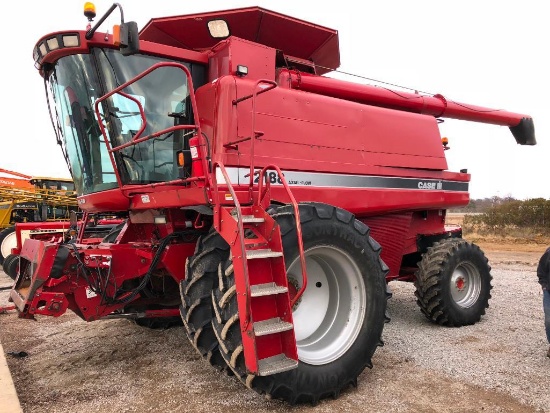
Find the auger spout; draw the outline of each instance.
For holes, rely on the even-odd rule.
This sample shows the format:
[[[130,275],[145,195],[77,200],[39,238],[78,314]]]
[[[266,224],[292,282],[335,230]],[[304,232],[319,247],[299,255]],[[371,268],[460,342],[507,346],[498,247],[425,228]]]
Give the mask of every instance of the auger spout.
[[[288,82],[291,88],[376,106],[434,116],[438,118],[447,118],[499,125],[509,127],[518,144],[525,145],[535,145],[536,143],[533,119],[527,115],[515,113],[452,101],[439,94],[429,95],[398,91],[383,87],[359,84],[326,77],[317,76],[289,71],[282,71],[279,76],[280,83],[284,84]]]

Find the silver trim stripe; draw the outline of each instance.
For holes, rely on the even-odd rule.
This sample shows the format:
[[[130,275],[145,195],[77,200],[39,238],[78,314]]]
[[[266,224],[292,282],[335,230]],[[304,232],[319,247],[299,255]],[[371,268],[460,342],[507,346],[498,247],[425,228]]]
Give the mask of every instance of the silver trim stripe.
[[[337,174],[289,171],[282,171],[290,187],[291,186],[332,187],[349,188],[372,188],[395,189],[428,190],[447,191],[468,192],[469,183],[465,182],[431,179],[387,177],[382,176]],[[227,167],[226,170],[232,184],[235,185],[246,185],[250,182],[248,177],[250,170],[246,168]],[[272,185],[282,185],[279,180],[275,171],[268,171],[267,175]],[[225,181],[219,169],[216,169],[216,175],[218,183],[223,184]]]

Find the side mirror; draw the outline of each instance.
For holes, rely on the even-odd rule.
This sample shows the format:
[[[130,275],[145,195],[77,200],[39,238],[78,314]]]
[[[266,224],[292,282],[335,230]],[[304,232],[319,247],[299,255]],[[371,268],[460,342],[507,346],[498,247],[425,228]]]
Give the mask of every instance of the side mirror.
[[[136,22],[131,21],[131,22],[122,23],[119,27],[119,36],[120,42],[119,46],[122,55],[127,56],[135,54],[139,52],[139,34],[138,27]]]

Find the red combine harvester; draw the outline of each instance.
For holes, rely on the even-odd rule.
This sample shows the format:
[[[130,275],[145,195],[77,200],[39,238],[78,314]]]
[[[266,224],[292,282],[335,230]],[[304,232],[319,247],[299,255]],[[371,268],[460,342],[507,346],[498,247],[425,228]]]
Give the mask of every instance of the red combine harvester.
[[[347,82],[322,76],[340,66],[338,31],[256,7],[152,19],[139,33],[135,22],[123,22],[110,35],[96,30],[120,5],[116,2],[92,28],[95,8],[87,2],[88,29],[55,32],[40,38],[33,53],[37,69],[47,83],[52,120],[79,194],[79,207],[87,213],[126,213],[127,221],[98,243],[62,243],[27,240],[22,247],[20,269],[10,296],[23,319],[40,315],[61,316],[68,308],[87,321],[118,317],[130,318],[152,327],[183,323],[182,331],[206,361],[219,370],[230,372],[257,392],[294,403],[338,396],[368,366],[377,347],[381,345],[390,280],[414,281],[419,308],[431,322],[447,326],[462,326],[478,322],[489,304],[492,277],[486,256],[476,245],[462,239],[461,227],[446,225],[446,209],[468,205],[469,173],[448,171],[438,122],[450,118],[508,126],[519,145],[536,144],[532,117],[455,102],[440,95],[424,95]]]

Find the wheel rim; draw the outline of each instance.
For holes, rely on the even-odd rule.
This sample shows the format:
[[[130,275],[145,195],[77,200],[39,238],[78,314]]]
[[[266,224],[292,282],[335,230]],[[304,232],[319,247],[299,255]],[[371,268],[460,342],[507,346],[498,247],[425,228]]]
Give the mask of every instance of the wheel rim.
[[[327,364],[341,357],[355,341],[364,322],[366,302],[366,294],[362,275],[354,260],[343,250],[330,246],[318,246],[308,249],[305,253],[308,282],[306,290],[293,310],[293,318],[299,359],[303,362],[314,365]],[[289,265],[288,274],[289,282],[300,287],[302,283],[301,265],[299,257]]]
[[[481,287],[481,276],[478,269],[470,263],[464,262],[458,265],[453,272],[450,282],[451,294],[453,299],[456,304],[464,308],[470,307],[476,303],[480,295]]]
[[[16,233],[14,232],[9,234],[2,240],[2,242],[0,246],[0,253],[1,253],[4,260],[7,256],[11,254],[11,250],[16,247]]]

